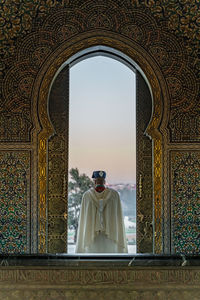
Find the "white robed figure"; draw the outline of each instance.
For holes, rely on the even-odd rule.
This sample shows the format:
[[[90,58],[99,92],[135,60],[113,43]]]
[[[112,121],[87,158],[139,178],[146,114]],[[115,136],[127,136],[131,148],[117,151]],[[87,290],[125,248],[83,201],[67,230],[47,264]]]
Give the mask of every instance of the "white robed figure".
[[[103,171],[94,171],[92,177],[94,180],[95,187],[90,189],[84,193],[82,200],[79,219],[76,248],[75,253],[128,253],[127,246],[122,210],[120,198],[118,192],[105,186],[105,181],[106,173]]]

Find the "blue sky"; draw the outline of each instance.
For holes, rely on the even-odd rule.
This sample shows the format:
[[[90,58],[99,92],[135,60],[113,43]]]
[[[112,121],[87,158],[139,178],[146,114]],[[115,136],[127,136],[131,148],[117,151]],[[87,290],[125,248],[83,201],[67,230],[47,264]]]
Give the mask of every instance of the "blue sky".
[[[122,63],[110,58],[101,56],[96,57],[89,58],[82,61],[73,66],[70,70],[70,112],[69,135],[69,168],[77,167],[81,173],[86,173],[89,177],[94,170],[105,170],[107,173],[107,183],[135,183],[136,165],[136,150],[135,127],[135,73]]]

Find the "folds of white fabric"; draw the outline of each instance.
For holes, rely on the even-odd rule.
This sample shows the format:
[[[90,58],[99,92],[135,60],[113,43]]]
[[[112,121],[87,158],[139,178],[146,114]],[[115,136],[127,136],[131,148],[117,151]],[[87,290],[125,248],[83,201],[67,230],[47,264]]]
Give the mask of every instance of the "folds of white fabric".
[[[126,241],[123,217],[120,199],[118,194],[114,189],[107,188],[101,193],[96,192],[94,188],[92,188],[83,195],[79,220],[79,225],[78,229],[76,249],[76,253],[127,253],[127,245]]]

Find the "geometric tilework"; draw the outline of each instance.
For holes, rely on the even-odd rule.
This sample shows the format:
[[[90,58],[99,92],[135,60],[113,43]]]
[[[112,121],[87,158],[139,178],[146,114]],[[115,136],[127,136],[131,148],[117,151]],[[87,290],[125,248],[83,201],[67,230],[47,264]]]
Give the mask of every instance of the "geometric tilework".
[[[26,216],[29,209],[29,204],[28,204],[30,196],[29,186],[30,178],[29,174],[30,162],[30,153],[27,151],[1,151],[0,154],[0,253],[27,253],[29,250],[29,225],[28,227],[29,217]]]
[[[193,152],[185,151],[177,152],[179,151],[172,151],[171,155],[172,177],[172,201],[171,210],[172,214],[171,218],[172,224],[171,231],[172,229],[172,253],[196,254],[200,252],[200,152],[194,151]]]

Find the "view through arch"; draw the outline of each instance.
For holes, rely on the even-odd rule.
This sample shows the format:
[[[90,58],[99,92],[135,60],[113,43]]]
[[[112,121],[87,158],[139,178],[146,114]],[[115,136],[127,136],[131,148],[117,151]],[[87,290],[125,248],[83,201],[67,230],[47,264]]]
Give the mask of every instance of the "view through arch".
[[[52,84],[48,100],[49,115],[54,133],[49,134],[48,145],[48,253],[68,252],[69,247],[71,242],[68,238],[69,202],[69,195],[67,191],[68,186],[70,194],[70,182],[67,184],[68,173],[71,166],[68,163],[71,157],[69,154],[69,116],[71,116],[69,109],[70,104],[69,89],[69,70],[73,68],[78,62],[83,62],[87,58],[95,57],[99,55],[111,58],[118,62],[123,62],[123,66],[127,66],[134,72],[136,80],[136,138],[137,149],[136,153],[137,169],[136,175],[137,197],[137,212],[136,216],[137,222],[137,253],[152,253],[154,249],[153,231],[158,227],[159,223],[154,224],[153,216],[154,210],[153,204],[153,179],[154,174],[159,175],[153,166],[159,166],[158,161],[160,156],[154,156],[154,148],[158,148],[160,141],[156,135],[154,147],[151,137],[154,131],[154,127],[157,123],[152,123],[152,108],[153,110],[151,89],[142,70],[127,56],[111,48],[100,46],[87,49],[76,54],[63,63],[63,65],[58,69]],[[77,83],[76,88],[78,89],[80,81],[85,77],[86,71]],[[156,184],[154,187],[154,191],[157,191],[159,181],[156,178]],[[127,115],[120,116],[119,120],[125,120]],[[112,72],[110,78],[112,78],[114,73]],[[145,133],[150,133],[150,137]],[[158,106],[155,106],[158,112]],[[88,174],[88,180],[91,175]],[[156,210],[157,214],[160,210]],[[79,196],[77,192],[74,193]],[[96,93],[94,98],[96,99]],[[160,220],[156,219],[156,222]],[[77,127],[77,117],[76,122]]]
[[[136,253],[136,76],[135,72],[117,60],[108,57],[96,56],[81,61],[70,68],[69,105],[69,164],[68,168],[70,172],[69,180],[68,207],[68,253],[74,253],[81,197],[84,189],[88,188],[87,183],[81,184],[85,187],[80,189],[74,184],[78,173],[80,181],[85,179],[81,177],[82,173],[91,178],[91,175],[94,170],[105,170],[107,174],[107,185],[119,192],[123,210],[125,227],[129,253]]]

